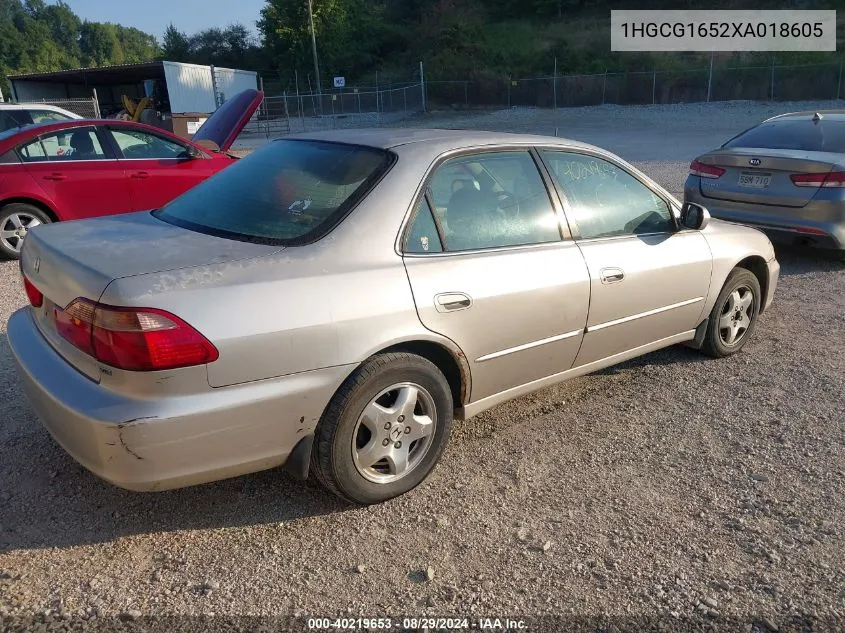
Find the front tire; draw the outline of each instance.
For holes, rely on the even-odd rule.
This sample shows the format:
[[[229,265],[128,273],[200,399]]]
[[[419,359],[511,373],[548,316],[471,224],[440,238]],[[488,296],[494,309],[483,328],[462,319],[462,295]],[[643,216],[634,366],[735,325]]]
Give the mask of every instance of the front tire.
[[[706,334],[702,348],[703,352],[716,358],[727,357],[740,351],[751,337],[755,328],[761,305],[761,289],[757,277],[747,269],[735,268],[728,277],[710,315]]]
[[[433,470],[440,458],[450,435],[453,418],[453,401],[450,387],[442,372],[428,360],[410,353],[385,353],[372,356],[344,382],[330,402],[315,432],[315,441],[311,457],[311,468],[320,482],[333,493],[353,503],[374,504],[404,494],[422,483]]]
[[[24,239],[29,230],[41,224],[51,223],[50,219],[44,211],[32,205],[25,203],[10,203],[0,208],[0,255],[10,259],[19,259]]]

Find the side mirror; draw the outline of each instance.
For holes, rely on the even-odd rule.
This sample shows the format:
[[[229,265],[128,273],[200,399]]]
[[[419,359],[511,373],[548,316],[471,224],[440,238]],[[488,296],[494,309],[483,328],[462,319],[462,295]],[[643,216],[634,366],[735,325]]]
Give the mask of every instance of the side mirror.
[[[711,217],[708,210],[704,206],[694,203],[688,202],[684,202],[681,211],[680,218],[680,222],[683,227],[695,230],[703,230],[708,224]]]
[[[186,147],[185,157],[191,159],[197,159],[202,157],[201,152],[195,147],[190,145]]]

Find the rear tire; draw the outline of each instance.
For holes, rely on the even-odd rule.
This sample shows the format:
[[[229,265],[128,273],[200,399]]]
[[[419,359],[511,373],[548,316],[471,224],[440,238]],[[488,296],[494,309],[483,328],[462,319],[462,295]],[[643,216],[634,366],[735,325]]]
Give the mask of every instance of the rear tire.
[[[755,328],[761,305],[761,291],[758,279],[752,272],[743,268],[735,268],[728,277],[710,314],[706,333],[702,348],[703,352],[715,358],[727,357],[740,351],[752,335]]]
[[[7,204],[0,209],[0,255],[10,259],[18,259],[20,255],[26,233],[37,225],[50,223],[51,219],[43,210],[31,204],[15,202]]]
[[[440,458],[449,438],[453,419],[453,404],[451,390],[442,372],[428,360],[410,353],[385,353],[376,355],[364,362],[340,387],[330,402],[315,432],[315,441],[311,456],[311,471],[327,489],[344,499],[357,504],[375,504],[403,494],[421,484],[433,470]]]

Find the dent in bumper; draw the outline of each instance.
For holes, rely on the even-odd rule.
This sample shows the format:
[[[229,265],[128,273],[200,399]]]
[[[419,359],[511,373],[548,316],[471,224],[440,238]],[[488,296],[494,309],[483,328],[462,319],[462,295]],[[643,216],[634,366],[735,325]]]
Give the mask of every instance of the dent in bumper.
[[[133,490],[164,490],[231,477],[282,465],[299,441],[313,432],[327,402],[352,368],[347,366],[323,369],[194,394],[141,400],[123,396],[98,385],[73,368],[52,349],[35,326],[28,307],[13,314],[8,323],[8,339],[28,400],[48,431],[69,454],[90,471],[113,484]]]

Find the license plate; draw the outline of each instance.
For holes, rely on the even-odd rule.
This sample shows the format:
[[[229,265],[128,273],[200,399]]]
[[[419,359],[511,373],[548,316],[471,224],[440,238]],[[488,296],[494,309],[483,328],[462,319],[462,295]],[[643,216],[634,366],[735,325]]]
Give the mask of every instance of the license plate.
[[[770,186],[771,174],[762,174],[746,172],[742,172],[739,177],[738,184],[739,186],[751,188],[766,188]]]

